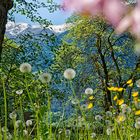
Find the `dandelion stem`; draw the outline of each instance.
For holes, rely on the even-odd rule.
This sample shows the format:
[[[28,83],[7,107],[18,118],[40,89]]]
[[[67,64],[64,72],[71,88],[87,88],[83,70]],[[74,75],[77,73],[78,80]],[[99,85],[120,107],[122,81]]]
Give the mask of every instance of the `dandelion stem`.
[[[5,123],[4,130],[5,128],[4,135],[4,140],[7,140],[7,104],[6,95],[6,91],[5,86],[4,79],[2,80],[3,82],[3,89],[4,97],[4,101],[5,115]]]

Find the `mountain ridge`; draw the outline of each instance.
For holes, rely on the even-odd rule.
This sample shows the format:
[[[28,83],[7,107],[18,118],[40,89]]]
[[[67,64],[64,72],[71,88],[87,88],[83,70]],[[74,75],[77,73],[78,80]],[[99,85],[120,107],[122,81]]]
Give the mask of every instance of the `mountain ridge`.
[[[8,22],[6,26],[6,35],[10,38],[16,38],[18,36],[25,34],[29,32],[36,34],[40,34],[43,31],[47,32],[49,34],[55,34],[57,36],[61,34],[62,33],[63,33],[68,30],[71,25],[71,24],[54,25],[51,25],[46,28],[41,27],[43,26],[37,25],[31,25],[27,23],[22,22],[20,23]]]

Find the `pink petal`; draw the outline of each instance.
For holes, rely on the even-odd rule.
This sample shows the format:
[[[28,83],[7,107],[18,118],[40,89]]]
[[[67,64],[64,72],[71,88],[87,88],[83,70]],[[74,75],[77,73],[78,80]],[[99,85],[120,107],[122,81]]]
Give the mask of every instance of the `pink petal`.
[[[116,31],[119,35],[120,34],[127,30],[131,25],[133,21],[132,22],[132,17],[130,16],[126,16],[128,17],[123,18],[118,25],[116,29]]]
[[[109,22],[110,22],[115,26],[117,26],[121,19],[123,14],[124,14],[125,9],[121,1],[122,0],[105,0],[104,6],[103,9],[103,13],[106,17]]]
[[[132,28],[132,32],[140,36],[140,6],[138,7],[137,7],[133,10],[132,15],[133,21]]]

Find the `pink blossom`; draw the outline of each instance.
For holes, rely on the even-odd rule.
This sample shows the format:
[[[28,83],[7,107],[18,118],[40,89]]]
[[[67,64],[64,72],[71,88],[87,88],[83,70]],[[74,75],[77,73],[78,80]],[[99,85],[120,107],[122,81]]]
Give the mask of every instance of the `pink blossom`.
[[[104,15],[107,19],[110,22],[114,25],[116,26],[119,22],[124,12],[124,8],[125,9],[121,1],[122,0],[64,0],[63,5],[64,9],[66,9],[81,13],[88,13],[88,14],[93,16],[94,15]]]
[[[137,37],[140,36],[140,5],[139,3],[136,7],[130,14],[125,16],[120,22],[117,28],[116,29],[117,33],[121,33],[127,30],[127,29],[131,29],[130,30],[131,33],[136,35]]]

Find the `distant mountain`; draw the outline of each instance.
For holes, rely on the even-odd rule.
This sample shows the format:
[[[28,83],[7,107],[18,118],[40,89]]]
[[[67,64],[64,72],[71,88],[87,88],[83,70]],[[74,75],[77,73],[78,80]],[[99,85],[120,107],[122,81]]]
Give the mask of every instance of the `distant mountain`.
[[[44,28],[39,25],[30,25],[26,23],[20,23],[8,22],[6,26],[6,36],[14,41],[21,46],[24,51],[24,53],[18,54],[20,55],[16,57],[20,60],[21,63],[25,61],[26,61],[32,64],[33,68],[34,71],[43,70],[47,69],[51,63],[52,63],[54,54],[53,53],[53,49],[58,47],[61,43],[63,36],[68,33],[67,32],[71,24],[53,25],[48,26],[50,27]]]
[[[68,28],[72,25],[70,24],[54,25],[50,25],[49,27],[45,29],[39,25],[32,25],[25,23],[20,23],[8,22],[6,26],[6,35],[10,38],[16,38],[16,37],[21,35],[22,34],[27,34],[25,33],[30,32],[35,34],[39,34],[44,31],[48,33],[48,34],[52,34],[52,33],[58,36],[59,35],[62,33],[63,33],[68,30]]]

